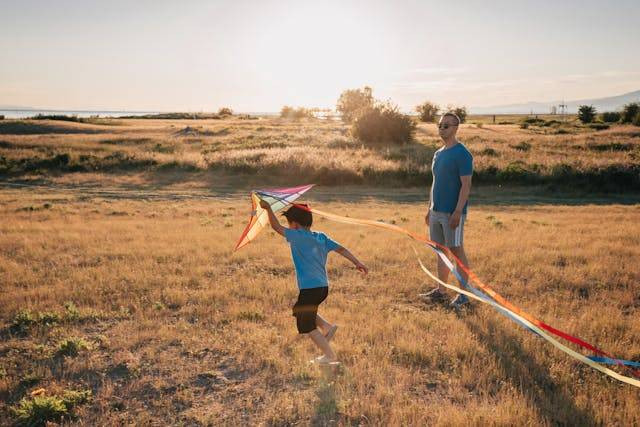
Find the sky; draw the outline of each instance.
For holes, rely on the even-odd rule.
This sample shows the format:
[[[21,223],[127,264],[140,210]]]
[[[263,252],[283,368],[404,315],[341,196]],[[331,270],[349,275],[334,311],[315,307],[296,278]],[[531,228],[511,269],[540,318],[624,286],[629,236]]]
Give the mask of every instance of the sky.
[[[377,99],[394,101],[404,112],[427,100],[441,105],[488,106],[534,101],[569,100],[612,96],[640,89],[640,4],[637,0],[493,1],[334,1],[328,0],[184,1],[69,1],[0,0],[0,106],[23,106],[58,109],[154,111],[214,111],[226,105],[239,112],[279,111],[283,105],[333,108],[342,90],[369,85]]]

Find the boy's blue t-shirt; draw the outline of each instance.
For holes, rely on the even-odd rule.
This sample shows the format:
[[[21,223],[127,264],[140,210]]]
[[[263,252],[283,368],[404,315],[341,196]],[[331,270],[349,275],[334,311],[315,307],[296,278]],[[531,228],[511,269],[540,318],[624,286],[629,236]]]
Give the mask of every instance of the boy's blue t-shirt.
[[[340,248],[340,245],[323,233],[302,229],[291,229],[285,228],[285,237],[290,246],[296,274],[299,289],[308,289],[328,286],[328,281],[326,269],[327,256],[329,252]]]
[[[454,213],[457,204],[462,183],[459,177],[472,175],[473,169],[473,158],[471,154],[463,144],[458,143],[452,147],[447,149],[443,147],[435,152],[432,163],[432,169],[433,179],[431,199],[431,208],[435,211],[447,213]],[[467,213],[467,204],[465,203],[463,213]]]

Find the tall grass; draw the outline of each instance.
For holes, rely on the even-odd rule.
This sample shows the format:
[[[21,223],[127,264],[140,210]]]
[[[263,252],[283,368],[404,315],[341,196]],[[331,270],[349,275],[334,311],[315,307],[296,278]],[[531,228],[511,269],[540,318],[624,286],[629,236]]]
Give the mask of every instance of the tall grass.
[[[73,173],[158,174],[171,172],[251,175],[271,184],[313,180],[320,184],[339,185],[348,183],[394,186],[423,185],[431,180],[430,166],[432,154],[441,144],[434,124],[419,124],[412,141],[397,147],[381,133],[377,143],[365,146],[350,135],[349,125],[321,120],[294,121],[276,118],[249,121],[231,117],[223,120],[120,120],[120,126],[94,125],[55,121],[7,121],[0,123],[0,174],[5,177],[42,176]],[[524,184],[545,184],[562,187],[578,187],[594,191],[616,191],[639,190],[640,134],[637,127],[624,125],[600,126],[594,129],[556,121],[530,118],[527,129],[520,129],[518,125],[462,125],[458,135],[474,155],[475,183]],[[619,146],[629,147],[618,151]]]
[[[633,425],[639,423],[639,392],[578,363],[484,306],[458,316],[443,306],[426,305],[415,296],[433,286],[420,271],[408,240],[379,230],[358,228],[316,219],[316,226],[359,255],[372,271],[364,278],[339,257],[329,256],[331,293],[320,312],[341,326],[333,342],[345,368],[334,373],[321,371],[306,362],[315,355],[309,342],[297,339],[290,308],[296,294],[292,264],[285,241],[267,230],[239,253],[231,252],[251,209],[246,199],[211,201],[161,201],[123,200],[5,190],[0,193],[0,259],[1,305],[0,376],[0,425],[14,421],[12,410],[36,388],[45,388],[47,396],[60,396],[66,389],[92,390],[93,398],[79,407],[76,414],[85,425],[151,424],[282,425],[286,424],[447,425],[475,424],[528,425]],[[640,254],[640,211],[635,205],[476,205],[470,211],[465,240],[473,270],[512,302],[550,323],[624,358],[638,360],[640,352],[637,287],[640,276],[635,264]],[[315,206],[338,213],[399,223],[414,231],[423,231],[424,204],[370,202],[312,202]],[[75,357],[56,357],[59,343],[72,341],[85,343]],[[32,315],[22,334],[14,334],[9,327],[27,310]],[[434,268],[433,255],[421,250],[422,259]]]

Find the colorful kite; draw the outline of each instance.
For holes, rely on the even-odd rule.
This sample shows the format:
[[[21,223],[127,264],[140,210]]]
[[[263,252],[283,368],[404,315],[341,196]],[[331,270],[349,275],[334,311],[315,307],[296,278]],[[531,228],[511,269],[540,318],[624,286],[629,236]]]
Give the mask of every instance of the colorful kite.
[[[278,211],[293,203],[298,198],[307,191],[313,187],[314,184],[297,187],[254,191],[251,193],[252,209],[250,221],[243,232],[234,250],[237,250],[246,245],[254,239],[269,221],[265,210],[259,204],[260,200],[264,200],[268,202],[274,212]]]
[[[538,335],[562,351],[576,359],[607,375],[625,383],[640,387],[640,372],[632,368],[640,367],[640,363],[616,358],[600,349],[584,341],[545,323],[512,304],[482,281],[469,269],[446,247],[398,226],[382,222],[341,216],[315,209],[309,209],[312,213],[337,222],[355,225],[373,226],[406,235],[412,239],[425,244],[439,256],[465,289],[448,284],[442,281],[425,267],[418,256],[418,261],[423,271],[431,278],[445,287],[492,306],[499,312]],[[251,218],[237,245],[236,250],[250,242],[269,221],[264,209],[259,206],[260,199],[267,201],[275,212],[292,203],[305,192],[309,190],[313,185],[280,189],[252,191],[251,196],[253,209]],[[584,356],[561,343],[551,335],[557,336],[595,353],[597,356]],[[636,378],[624,376],[598,363],[617,365],[632,372]],[[468,277],[465,281],[458,271],[464,271]]]

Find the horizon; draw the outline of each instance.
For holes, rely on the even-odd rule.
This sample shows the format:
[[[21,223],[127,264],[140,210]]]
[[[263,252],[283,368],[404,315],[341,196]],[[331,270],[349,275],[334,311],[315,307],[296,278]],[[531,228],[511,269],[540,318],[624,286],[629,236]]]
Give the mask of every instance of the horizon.
[[[606,10],[596,1],[534,4],[503,2],[489,6],[470,0],[452,4],[407,1],[391,5],[378,0],[363,6],[354,2],[232,2],[193,1],[179,7],[169,2],[142,2],[132,5],[119,1],[99,5],[68,1],[54,5],[34,0],[5,6],[0,21],[0,45],[6,57],[0,67],[0,105],[39,110],[157,112],[184,111],[213,111],[227,106],[238,112],[277,112],[284,105],[333,109],[342,90],[372,86],[375,98],[394,101],[404,112],[427,100],[440,105],[464,105],[471,109],[524,103],[603,98],[625,94],[640,89],[640,57],[631,54],[639,37],[640,5],[625,0]]]

